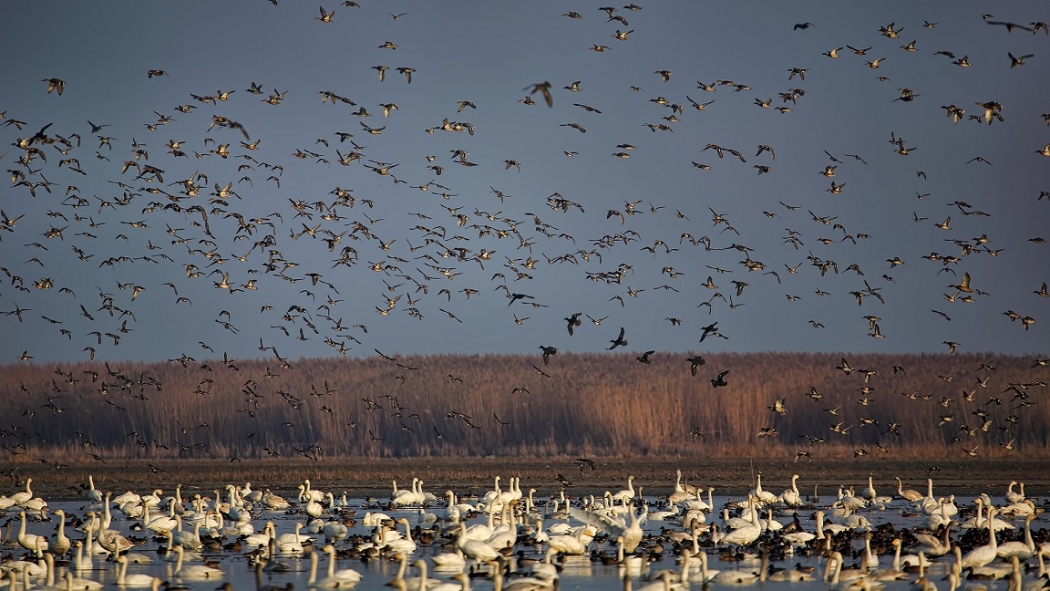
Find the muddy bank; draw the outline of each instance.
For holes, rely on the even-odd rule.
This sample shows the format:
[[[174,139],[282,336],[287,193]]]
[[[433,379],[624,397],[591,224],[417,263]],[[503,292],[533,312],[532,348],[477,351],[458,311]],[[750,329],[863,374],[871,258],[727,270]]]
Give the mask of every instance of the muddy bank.
[[[568,482],[567,495],[594,494],[625,488],[627,475],[635,475],[635,485],[645,487],[645,494],[664,495],[672,491],[676,469],[682,469],[684,482],[699,486],[715,486],[717,495],[739,495],[754,487],[753,476],[761,472],[764,488],[777,494],[789,487],[792,474],[800,474],[799,487],[803,495],[812,493],[815,484],[824,499],[834,496],[839,485],[865,488],[870,473],[880,495],[896,492],[895,476],[902,477],[906,487],[924,492],[928,473],[934,480],[936,494],[972,495],[982,492],[1001,495],[1011,480],[1025,481],[1029,497],[1046,496],[1050,490],[1050,468],[1045,461],[968,458],[952,460],[905,460],[874,459],[805,461],[679,458],[588,458],[589,463],[572,458],[475,457],[384,459],[351,458],[311,460],[273,459],[235,462],[203,460],[168,461],[156,464],[140,461],[81,464],[56,468],[41,463],[3,464],[2,472],[13,475],[0,488],[3,495],[17,491],[26,478],[32,478],[33,492],[45,498],[77,498],[91,474],[98,489],[115,491],[163,489],[166,493],[181,483],[185,494],[208,493],[229,483],[251,482],[254,489],[268,488],[286,493],[308,478],[314,487],[353,497],[388,497],[393,479],[407,489],[413,477],[423,479],[426,490],[438,494],[449,488],[461,494],[490,490],[495,476],[520,476],[524,492],[534,487],[541,496],[562,489],[559,474]]]

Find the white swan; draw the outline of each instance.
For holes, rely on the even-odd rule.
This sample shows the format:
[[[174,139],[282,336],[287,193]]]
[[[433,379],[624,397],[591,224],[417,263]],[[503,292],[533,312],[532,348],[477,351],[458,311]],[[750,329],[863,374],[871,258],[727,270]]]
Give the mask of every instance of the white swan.
[[[689,579],[693,582],[706,583],[710,583],[722,571],[716,570],[710,570],[708,567],[708,557],[706,552],[701,551],[693,555],[699,557],[700,569],[699,581],[695,575]]]
[[[961,568],[976,568],[985,566],[991,563],[996,558],[997,550],[997,544],[995,531],[991,524],[991,518],[995,515],[996,511],[994,507],[989,508],[988,530],[990,539],[988,543],[984,545],[975,547],[964,555],[957,558]]]
[[[327,589],[335,589],[352,587],[361,581],[362,576],[358,571],[351,569],[335,569],[335,550],[331,545],[327,545],[322,549],[328,555],[328,561],[327,574],[325,578],[320,580],[316,580],[317,562],[317,552],[311,552],[310,557],[311,565],[308,586]]]
[[[558,568],[552,561],[557,552],[555,549],[548,547],[543,561],[533,563],[528,572],[533,577],[545,580],[551,580],[559,578]]]
[[[89,501],[93,503],[100,503],[103,499],[102,492],[95,488],[92,475],[88,475],[89,486],[88,490],[86,494]]]
[[[434,585],[427,585],[426,590],[429,591],[470,591],[470,579],[468,575],[464,573],[459,573],[451,577],[457,582],[445,582]],[[514,587],[504,587],[504,591],[512,590]]]
[[[501,516],[500,525],[495,528],[492,535],[484,541],[495,548],[502,549],[512,545],[516,542],[518,533],[516,524],[512,518],[512,514],[515,507],[516,503],[512,501],[503,505]]]
[[[440,584],[441,580],[427,577],[425,562],[421,569],[421,576],[413,577],[405,577],[407,570],[408,562],[406,554],[399,554],[399,569],[393,580],[388,584],[392,586],[404,586],[401,588],[411,591],[424,591],[432,585]],[[413,565],[418,567],[418,563],[424,561],[418,561]]]
[[[294,533],[286,533],[282,534],[275,539],[276,546],[282,553],[291,554],[300,554],[303,550],[302,545],[308,541],[312,541],[309,537],[299,533],[304,526],[302,523],[296,523],[294,527]]]
[[[916,502],[922,499],[923,495],[917,491],[910,489],[904,491],[902,481],[900,477],[895,477],[898,484],[898,497],[911,502]]]
[[[13,502],[14,505],[22,505],[33,498],[33,494],[30,486],[32,482],[32,478],[26,478],[25,491],[21,491],[13,494],[8,498]]]
[[[262,503],[266,506],[267,509],[277,511],[282,511],[289,508],[290,504],[287,500],[280,496],[271,492],[269,489],[266,489],[261,499]]]
[[[487,540],[492,534],[494,530],[494,519],[496,506],[492,504],[486,505],[487,519],[487,523],[480,523],[472,525],[467,529],[466,537],[473,540],[482,541]]]
[[[634,476],[629,474],[628,479],[627,489],[623,489],[612,495],[613,501],[617,501],[626,506],[635,496],[635,491],[633,484]]]
[[[341,521],[337,519],[326,522],[322,528],[322,533],[327,543],[335,543],[347,537],[349,531],[346,525]]]
[[[755,497],[760,503],[771,504],[777,502],[777,496],[770,492],[763,489],[761,483],[761,473],[758,473],[756,477],[756,484],[754,492]]]
[[[324,513],[324,506],[318,501],[310,498],[306,503],[304,511],[311,518],[318,518]]]
[[[795,508],[803,506],[803,500],[799,492],[796,484],[799,477],[799,474],[793,474],[791,481],[791,489],[784,491],[781,496],[782,501],[786,506]]]
[[[396,507],[410,506],[417,503],[416,489],[418,482],[418,478],[413,478],[411,490],[398,490],[397,487],[396,481],[393,481],[393,492],[391,498],[390,505]]]
[[[141,502],[147,506],[154,507],[159,506],[162,500],[162,494],[163,494],[161,489],[154,489],[151,494],[147,495],[141,497]]]
[[[61,509],[57,509],[54,513],[58,520],[57,529],[53,540],[51,543],[51,552],[58,556],[64,556],[69,552],[72,546],[71,540],[65,535],[65,521],[66,513]]]
[[[816,512],[818,537],[822,537],[824,532],[830,531],[833,534],[838,534],[849,529],[847,526],[832,522],[825,522],[825,514],[822,510]]]
[[[1007,559],[1013,557],[1017,557],[1022,560],[1026,560],[1035,554],[1035,545],[1031,534],[1030,523],[1037,517],[1033,514],[1028,514],[1025,519],[1024,530],[1024,542],[1016,541],[1010,541],[998,545],[996,555],[998,558]]]
[[[192,532],[181,530],[181,517],[176,515],[176,519],[178,531],[172,532],[173,540],[173,545],[192,550],[200,549],[203,545],[199,535],[201,527],[201,522],[194,523]]]
[[[311,483],[309,479],[304,479],[302,498],[305,500],[323,501],[325,498],[325,494],[319,490],[311,488]]]
[[[647,513],[647,508],[640,514],[633,509],[629,510],[629,524],[622,517],[612,516],[600,511],[593,511],[570,508],[569,513],[572,517],[588,525],[594,526],[599,532],[607,534],[612,538],[623,536],[625,549],[628,553],[633,552],[639,544],[643,534],[640,524],[642,518]]]
[[[465,566],[465,556],[460,548],[454,547],[453,552],[444,552],[431,557],[435,566],[435,570],[460,572]]]
[[[683,501],[691,500],[696,498],[696,496],[687,492],[682,486],[681,483],[682,474],[680,469],[676,469],[676,478],[674,492],[668,497],[668,501],[671,505],[675,505]]]
[[[496,559],[500,554],[492,547],[486,543],[478,540],[470,539],[467,536],[467,526],[461,522],[460,527],[460,531],[456,544],[464,554],[478,562],[488,562]]]
[[[871,589],[879,589],[883,587],[883,583],[877,581],[873,581],[865,577],[863,573],[859,571],[851,573],[847,579],[844,572],[842,572],[843,558],[841,553],[836,551],[829,558],[826,566],[825,579],[828,579],[828,574],[830,571],[831,577],[829,583],[829,591],[867,591]]]
[[[873,475],[869,473],[868,482],[868,486],[863,493],[865,498],[870,501],[874,501],[876,499],[877,495],[873,485]]]
[[[949,521],[944,528],[943,539],[926,533],[917,532],[912,535],[921,543],[919,550],[926,555],[935,557],[944,555],[951,550],[950,537],[950,532],[956,521]]]
[[[160,579],[146,574],[138,573],[127,575],[128,562],[126,557],[122,556],[117,556],[117,577],[116,582],[118,586],[140,588],[153,587],[155,584],[160,585]]]
[[[175,499],[173,498],[168,501],[168,514],[151,517],[148,511],[148,505],[144,505],[143,518],[144,527],[158,534],[162,534],[177,527],[179,523],[175,518]]]
[[[271,520],[264,525],[263,532],[249,535],[242,541],[245,547],[253,550],[266,547],[270,540],[274,538],[275,530],[275,525]]]
[[[460,521],[462,513],[456,503],[455,495],[452,490],[447,490],[445,494],[448,504],[445,511],[444,520],[449,523],[456,523]]]
[[[26,515],[25,511],[20,511],[19,516],[21,521],[19,531],[16,538],[19,545],[27,550],[40,553],[40,552],[48,550],[49,546],[47,536],[26,533]]]
[[[879,565],[879,556],[871,549],[871,542],[872,534],[869,532],[865,534],[863,557],[863,566],[868,569],[871,570],[877,569]],[[899,542],[898,544],[898,550],[899,548]]]
[[[222,570],[203,565],[184,565],[183,562],[185,549],[181,546],[175,546],[174,550],[177,556],[176,566],[173,574],[177,578],[185,580],[206,580],[222,578],[224,574]]]
[[[751,511],[751,524],[730,531],[723,536],[721,543],[742,546],[748,545],[755,541],[761,534],[762,530],[758,523],[757,514],[754,509],[754,497],[750,495],[749,500]],[[820,514],[818,512],[818,520]]]
[[[418,546],[411,536],[410,525],[406,518],[397,519],[397,523],[405,525],[405,533],[404,537],[399,539],[387,540],[386,530],[384,526],[380,526],[381,546],[395,552],[406,553],[411,553],[415,551]]]
[[[494,490],[489,491],[481,498],[480,504],[484,504],[486,508],[498,499],[502,492],[499,484],[502,476],[496,475],[494,478]]]

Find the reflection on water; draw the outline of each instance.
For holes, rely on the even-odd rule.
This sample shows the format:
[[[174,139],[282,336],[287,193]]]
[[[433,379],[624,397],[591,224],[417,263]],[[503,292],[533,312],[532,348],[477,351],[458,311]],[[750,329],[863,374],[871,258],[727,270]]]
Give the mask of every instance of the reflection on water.
[[[135,542],[126,575],[144,574],[196,589],[215,589],[228,582],[234,591],[256,588],[309,588],[310,560],[301,554],[282,552],[265,568],[255,568],[247,556],[251,549],[243,546],[238,550],[206,549],[201,554],[186,552],[186,565],[201,565],[205,559],[222,571],[216,576],[201,580],[177,576],[174,553],[164,553],[164,538],[151,539],[141,528],[141,522],[115,511],[110,527]],[[615,540],[595,540],[588,545],[589,555],[566,557],[561,565],[560,586],[564,589],[622,589],[624,568],[615,563],[616,547]],[[400,562],[390,558],[340,558],[337,568],[353,568],[364,576],[354,588],[364,591],[385,587],[398,573]],[[912,504],[897,500],[887,504],[884,509],[866,509],[859,511],[874,530],[887,523],[894,528],[915,525],[919,518],[908,512]],[[659,553],[652,544],[643,554],[656,560],[632,567],[634,590],[648,583],[639,579],[654,571],[680,569],[672,544],[664,538]],[[94,555],[84,557],[83,569],[73,571],[77,577],[96,581],[104,586],[116,586],[116,567],[94,544]],[[815,582],[789,583],[801,591],[828,588],[821,578],[826,560],[818,554],[811,557],[799,555],[778,556],[773,565],[780,568],[815,567]],[[269,511],[253,513],[250,523],[260,533],[268,521],[274,522],[277,536],[294,533],[296,523],[308,524],[306,516]],[[706,547],[711,569],[749,573],[761,570],[759,557],[746,554],[735,556],[733,561],[725,561],[718,550]],[[371,538],[375,529],[364,524],[367,509],[363,500],[351,500],[345,510],[356,510],[356,523],[348,527],[348,537]],[[4,544],[5,557],[25,554],[16,541],[20,523],[18,513],[10,513]],[[683,532],[681,524],[650,519],[641,525],[646,537],[639,552],[665,528],[669,532]],[[410,560],[432,557],[451,550],[440,537],[432,542],[423,539]],[[946,577],[951,559],[941,557],[929,569],[928,585],[948,589]],[[329,558],[321,551],[324,541],[316,526],[306,526],[302,532],[316,539],[318,578],[324,578]],[[518,545],[518,556],[526,560],[542,560],[546,544]],[[63,509],[70,516],[84,517],[87,508],[80,502],[55,502],[50,510]],[[385,511],[393,519],[405,518],[413,526],[422,525],[418,509]],[[55,521],[41,522],[30,520],[26,528],[29,532],[51,536],[56,527]],[[430,578],[460,584],[450,578],[460,570],[435,567],[428,559]],[[63,576],[76,563],[59,559],[56,574],[56,590],[64,589]],[[814,532],[813,507],[799,511],[800,521],[806,531]],[[890,590],[910,588],[917,575],[913,573],[907,580],[882,583]],[[482,589],[493,588],[492,580],[478,576],[470,579],[469,586]],[[859,553],[864,549],[864,536],[858,536],[850,546]],[[700,561],[692,560],[691,579],[699,580]],[[721,523],[720,511],[705,515],[706,523]],[[889,568],[893,557],[885,554],[879,559],[879,568]],[[471,518],[468,525],[488,522],[485,513]],[[791,513],[777,511],[781,523],[791,523]],[[990,589],[1006,589],[1007,581],[989,582]],[[345,536],[334,545],[341,551],[350,548]],[[861,560],[849,554],[844,559],[847,567]],[[714,497],[716,507],[724,507],[730,499]],[[83,534],[66,529],[72,539],[83,539]],[[548,529],[563,520],[547,520],[543,526]],[[418,576],[417,570],[409,566],[406,576]],[[651,509],[655,514],[657,499],[649,498]],[[769,581],[758,584],[769,586],[789,584]],[[428,510],[441,515],[443,508]],[[683,540],[685,547],[690,547],[692,540]],[[285,570],[272,566],[280,563]]]

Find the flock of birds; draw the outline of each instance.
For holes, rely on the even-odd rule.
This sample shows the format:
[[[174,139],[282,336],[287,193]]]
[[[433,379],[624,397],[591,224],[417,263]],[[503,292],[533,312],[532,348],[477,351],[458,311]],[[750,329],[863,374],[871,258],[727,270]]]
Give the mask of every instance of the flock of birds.
[[[465,120],[466,114],[489,106],[464,99],[427,134],[466,132],[463,146],[418,163],[381,161],[362,138],[379,141],[402,113],[394,101],[381,104],[383,125],[369,123],[369,107],[333,90],[317,90],[322,102],[351,110],[359,125],[317,138],[313,148],[294,148],[291,159],[259,159],[264,142],[236,112],[250,96],[279,108],[289,91],[268,92],[255,81],[247,88],[186,95],[187,103],[157,107],[145,133],[168,141],[141,141],[141,134],[110,137],[111,124],[87,121],[83,128],[22,119],[19,113],[2,111],[0,125],[7,131],[38,130],[11,138],[15,151],[6,155],[12,182],[0,221],[0,238],[11,255],[25,253],[27,260],[6,256],[2,270],[10,283],[3,297],[9,330],[15,321],[56,333],[56,338],[77,342],[86,358],[127,356],[118,346],[145,337],[134,332],[139,302],[174,311],[171,315],[200,315],[186,284],[202,282],[231,295],[265,289],[281,293],[291,301],[263,305],[260,335],[304,342],[320,338],[337,353],[346,354],[369,337],[362,309],[379,315],[406,314],[420,320],[433,311],[458,324],[469,323],[467,307],[493,290],[474,283],[484,277],[505,297],[512,321],[520,325],[556,304],[533,295],[528,285],[552,264],[585,267],[583,278],[615,290],[609,301],[622,307],[645,291],[692,292],[700,284],[712,291],[694,315],[738,309],[755,287],[728,268],[707,264],[707,273],[680,249],[703,247],[708,264],[722,251],[741,256],[740,270],[788,286],[802,265],[763,263],[752,246],[731,241],[745,228],[713,208],[677,209],[674,216],[683,222],[710,209],[712,237],[702,236],[698,218],[679,236],[643,236],[625,222],[644,213],[666,216],[658,195],[606,207],[604,218],[624,226],[579,245],[583,238],[561,229],[567,216],[552,224],[535,213],[541,204],[491,187],[492,199],[458,194],[450,168],[486,166],[469,148],[473,135],[491,133]],[[391,182],[390,190],[439,197],[411,211],[336,185],[327,196],[305,194],[281,182],[294,161],[375,173]],[[839,273],[839,263],[812,250],[814,244],[860,243],[875,238],[838,220],[840,216],[808,212],[817,228],[842,234],[817,237],[796,229],[799,206],[783,202],[763,215],[790,224],[783,242],[791,252],[811,249],[806,259],[821,276]],[[883,298],[896,284],[889,273],[865,271],[855,261],[843,270],[857,275],[857,287],[834,295],[817,286],[816,296],[851,297],[860,305]],[[987,233],[970,239],[947,234],[956,251],[930,253],[939,273],[954,274],[967,257],[999,255]],[[688,112],[704,113],[718,106],[686,96],[652,98],[661,122],[645,124],[654,132],[672,132]],[[345,311],[340,289],[367,269],[384,282],[380,302]],[[944,280],[947,304],[978,301],[988,295],[992,279],[960,271],[958,279]],[[640,250],[687,267],[658,264],[665,284],[643,288],[630,285],[639,260],[623,251]],[[757,174],[771,173],[778,154],[772,145],[760,144],[753,156],[740,149],[709,142],[698,154],[758,159]],[[956,105],[944,106],[952,123],[973,120],[986,125],[1004,122],[1002,103],[982,100],[975,115]],[[628,22],[644,17],[643,6],[600,7],[617,41],[628,41]],[[819,167],[835,196],[853,188],[837,181],[849,161],[868,164],[860,154],[826,154],[830,162]],[[245,310],[219,303],[214,326],[235,335],[254,318]],[[41,92],[63,97],[47,109],[68,110],[77,84],[46,76]],[[552,108],[559,85],[546,81],[528,85],[520,104],[532,105],[537,94]],[[552,216],[585,209],[581,203],[555,192],[544,200]],[[985,15],[986,25],[1039,35],[1048,31],[1046,23],[1017,24]],[[750,85],[724,79],[698,85],[698,92],[750,91]],[[813,97],[803,87],[779,93],[782,113]],[[1024,310],[1003,312],[1027,332],[1036,322],[1033,300]],[[312,243],[308,254],[290,258],[283,236]],[[918,148],[892,131],[888,135],[892,151],[903,156]],[[148,81],[186,80],[186,73],[149,68]],[[956,218],[989,215],[977,206],[955,199]],[[27,211],[36,216],[43,209],[49,219],[39,233],[27,233]],[[881,37],[900,42],[904,27],[893,23],[877,28]],[[939,223],[915,212],[914,221],[950,232],[953,214]],[[806,82],[818,69],[790,67],[788,81]],[[318,28],[337,23],[336,10],[321,7]],[[505,157],[500,170],[528,171],[528,162]],[[868,336],[885,338],[880,319],[869,313]],[[599,124],[601,109],[575,101],[575,107]],[[30,303],[52,289],[67,296],[40,306]],[[60,276],[47,270],[76,260],[82,268]],[[671,328],[686,324],[685,314],[668,308]],[[636,146],[621,142],[613,156],[629,159]],[[574,80],[561,94],[585,93],[586,82]],[[905,87],[896,101],[913,102],[923,95]],[[396,55],[398,43],[386,40],[375,53]],[[820,26],[806,22],[795,26],[798,35],[810,34]],[[1034,55],[1010,55],[1011,67],[1020,67]],[[1039,297],[1050,297],[1045,282],[1030,286]],[[609,349],[627,345],[622,326]],[[846,46],[863,60],[873,48]],[[898,269],[907,259],[891,255],[888,270]],[[410,85],[414,67],[396,67]],[[580,312],[569,319],[569,335],[580,325]],[[655,72],[664,84],[675,74],[666,69]],[[754,104],[771,109],[776,100],[757,98]],[[875,71],[886,58],[879,56],[865,63]],[[570,11],[562,16],[574,20],[594,17]],[[348,8],[363,15],[368,8],[347,1]],[[18,359],[30,362],[37,352],[26,349]],[[398,228],[394,213],[415,225]],[[586,134],[583,123],[559,123]],[[697,169],[711,170],[711,161],[692,162]],[[908,55],[918,51],[914,41],[901,47]],[[277,347],[259,345],[280,361]],[[955,314],[931,310],[948,323]],[[102,274],[116,276],[116,293]],[[839,60],[841,46],[823,54]],[[391,67],[377,65],[380,82]],[[290,283],[297,293],[281,291],[280,283]],[[826,323],[814,318],[808,324],[822,330]],[[728,336],[705,328],[702,336]],[[410,13],[397,13],[393,21],[411,18]],[[1034,151],[1050,156],[1050,144]],[[804,297],[788,291],[789,303]],[[981,155],[970,162],[992,164]],[[965,54],[953,64],[967,66]],[[590,320],[598,326],[609,314]],[[605,258],[624,260],[610,267]],[[146,281],[161,274],[168,281]],[[595,221],[580,229],[593,232]],[[945,351],[960,345],[948,340]],[[596,44],[593,51],[613,51]],[[204,135],[182,140],[195,131]]]
[[[599,329],[607,319],[609,351],[635,343],[629,308],[643,293],[688,294],[692,310],[659,304],[670,330],[683,326],[705,339],[730,339],[734,334],[706,316],[728,316],[760,289],[786,289],[787,302],[829,297],[857,303],[857,331],[874,339],[891,338],[880,315],[865,306],[883,305],[898,288],[891,271],[917,259],[891,254],[879,271],[853,262],[841,266],[820,247],[865,249],[877,239],[816,205],[771,204],[760,218],[789,224],[781,246],[793,262],[766,263],[740,236],[761,233],[705,205],[665,207],[657,190],[648,199],[600,200],[602,213],[594,219],[590,198],[513,196],[492,179],[487,195],[458,193],[478,181],[466,175],[528,174],[529,162],[520,156],[479,154],[471,142],[494,131],[466,119],[492,106],[478,99],[460,99],[420,132],[426,157],[385,161],[392,150],[416,150],[382,144],[406,114],[393,100],[375,106],[360,104],[345,90],[311,89],[341,122],[306,147],[268,149],[249,100],[280,110],[301,89],[267,92],[268,85],[246,82],[212,92],[184,88],[178,105],[159,105],[138,133],[124,123],[86,120],[77,126],[0,110],[0,130],[10,135],[12,151],[4,156],[12,183],[3,193],[0,229],[7,286],[0,294],[5,332],[52,334],[56,350],[74,342],[86,360],[134,357],[133,346],[157,340],[156,328],[175,332],[172,342],[196,341],[201,351],[173,350],[171,360],[186,366],[216,352],[207,333],[185,334],[177,325],[204,321],[214,337],[245,353],[255,346],[277,365],[291,369],[289,348],[322,341],[336,354],[384,353],[367,342],[391,315],[445,322],[453,333],[471,324],[470,307],[496,299],[509,331],[528,322],[566,322],[570,340],[586,319]],[[953,232],[953,217],[976,229],[989,212],[958,197],[943,220],[918,191],[913,221],[931,233],[947,235],[945,249],[925,255],[941,282],[946,310],[931,309],[939,324],[969,314],[962,304],[989,301],[996,279],[964,270],[972,260],[1008,256],[986,232],[968,238]],[[721,78],[680,96],[644,98],[648,120],[629,136],[670,133],[752,91],[751,84]],[[569,103],[584,120],[555,124],[582,135],[604,125],[602,107],[585,103],[587,80],[555,83],[546,80],[525,84],[513,109],[553,108]],[[789,147],[760,144],[756,149],[710,143],[695,149],[697,174],[750,158],[757,175],[772,174]],[[633,4],[561,15],[572,22],[603,17],[615,47],[593,44],[596,54],[628,50],[648,9]],[[881,47],[844,46],[877,74],[917,53],[916,40],[899,47],[904,26],[893,23],[875,28]],[[786,82],[800,87],[754,99],[754,106],[789,114],[814,96],[803,87],[820,69],[791,66]],[[385,184],[367,195],[338,184],[322,195],[283,184],[286,170],[307,168],[309,173]],[[971,108],[948,104],[946,125],[1005,126],[1009,107],[988,96]],[[832,197],[849,193],[846,169],[869,165],[863,154],[825,151],[814,171],[829,180]],[[77,108],[77,81],[43,73],[38,97],[55,116]],[[1034,310],[1050,297],[1045,280],[1033,279],[1022,307],[1002,311],[1020,337],[1039,330]],[[374,65],[381,88],[391,89],[388,69],[404,76],[404,85],[384,92],[406,99],[428,82],[413,66]],[[558,266],[606,290],[571,303],[555,300],[561,278]],[[340,9],[320,7],[318,36],[373,7],[346,1]],[[986,14],[973,17],[984,26],[1039,38],[1049,32],[1045,22],[1015,23]],[[168,67],[159,56],[157,67],[144,72],[142,84],[184,84],[193,74]],[[919,150],[909,132],[887,128],[888,151],[903,157]],[[644,217],[662,218],[657,226],[683,228],[681,235],[644,235],[627,223]],[[367,57],[385,61],[405,54],[402,40],[385,40]],[[556,344],[537,343],[545,367],[571,341],[561,334]],[[930,92],[903,88],[892,102],[921,103]],[[726,387],[734,377],[722,368],[708,368],[712,388]],[[672,84],[681,74],[664,68],[648,74],[653,84]],[[256,311],[239,304],[253,292],[275,294]],[[460,144],[442,154],[428,136],[447,134]],[[795,277],[811,273],[816,296],[800,295]],[[1009,68],[1027,67],[1037,55],[1009,52]],[[617,143],[611,156],[624,160],[638,154],[635,144]],[[955,67],[968,68],[970,55],[939,50]],[[820,23],[795,24],[795,36],[820,33]],[[25,348],[18,360],[49,359],[49,352]],[[813,59],[853,59],[838,46]],[[693,376],[705,366],[702,354],[686,358]],[[1039,122],[1039,113],[1017,113],[1018,126]],[[636,361],[649,365],[658,350],[644,346]],[[634,279],[655,274],[664,283],[639,287]],[[943,340],[946,353],[968,346],[954,338]],[[377,287],[381,295],[356,297],[362,284]],[[411,11],[389,15],[396,26],[412,18]],[[424,196],[407,206],[393,201],[408,194]],[[564,149],[564,158],[583,160],[589,154]],[[991,160],[979,155],[965,165],[988,166]],[[897,248],[889,229],[880,248]],[[135,327],[146,310],[151,330]],[[807,320],[814,330],[826,328],[820,317]],[[222,351],[223,363],[230,366],[236,356]],[[1031,151],[1050,157],[1050,144]],[[1046,240],[1037,236],[1026,240],[1036,248]],[[623,92],[644,97],[641,86]],[[906,174],[926,180],[926,170]],[[1050,200],[1045,190],[1032,201]]]
[[[446,490],[443,503],[414,478],[410,489],[399,489],[395,480],[390,498],[355,504],[303,481],[293,502],[271,491],[230,484],[206,496],[183,498],[181,485],[168,497],[159,489],[143,494],[102,492],[91,479],[82,488],[86,501],[64,502],[69,511],[54,509],[32,491],[30,478],[22,491],[0,497],[0,509],[9,515],[0,568],[6,590],[94,591],[112,583],[121,588],[216,588],[231,591],[253,572],[257,591],[292,591],[308,570],[308,589],[390,586],[404,590],[467,591],[492,584],[496,590],[534,591],[560,588],[562,576],[573,589],[583,580],[572,576],[597,567],[623,579],[624,589],[679,590],[693,585],[738,586],[816,582],[811,588],[856,591],[890,588],[973,590],[994,588],[987,580],[1008,579],[1008,591],[1033,591],[1050,588],[1043,559],[1050,551],[1050,532],[1031,523],[1041,519],[1047,504],[1025,496],[1023,483],[1011,482],[1003,497],[981,493],[971,505],[957,505],[955,496],[935,497],[931,479],[925,493],[905,489],[898,477],[896,494],[878,495],[871,476],[861,492],[841,488],[832,502],[799,492],[797,473],[781,495],[762,488],[761,474],[746,499],[715,506],[713,489],[683,484],[680,470],[672,488],[662,482],[660,496],[645,496],[630,476],[623,490],[570,499],[562,492],[542,500],[512,477],[504,490],[497,476],[492,490],[466,499]],[[372,561],[400,563],[396,576],[387,580],[368,565]],[[327,572],[319,572],[319,555],[325,555]],[[721,563],[722,569],[709,568],[709,560]]]

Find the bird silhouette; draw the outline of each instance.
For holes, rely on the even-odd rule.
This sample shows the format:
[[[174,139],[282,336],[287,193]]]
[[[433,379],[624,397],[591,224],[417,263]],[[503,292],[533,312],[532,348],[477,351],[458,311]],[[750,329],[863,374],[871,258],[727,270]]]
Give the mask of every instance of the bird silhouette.
[[[717,377],[710,380],[712,386],[716,388],[728,386],[728,383],[724,380],[725,376],[729,373],[729,370],[724,370],[717,375]]]

